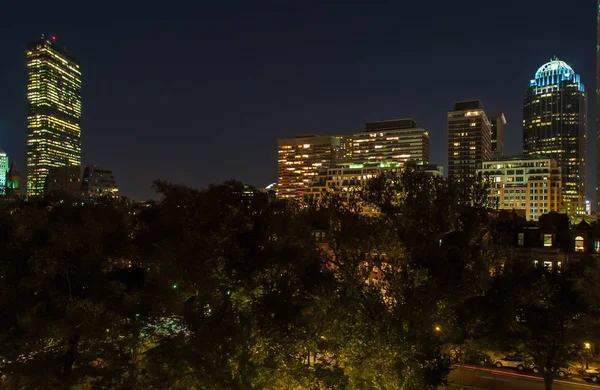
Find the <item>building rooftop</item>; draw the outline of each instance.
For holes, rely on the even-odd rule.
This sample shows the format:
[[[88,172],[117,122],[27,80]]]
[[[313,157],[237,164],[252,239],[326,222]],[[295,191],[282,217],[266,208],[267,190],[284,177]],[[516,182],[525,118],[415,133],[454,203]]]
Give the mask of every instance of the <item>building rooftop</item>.
[[[469,101],[463,101],[455,102],[453,111],[462,111],[469,110],[484,109],[483,103],[479,100],[471,100]]]
[[[383,120],[381,121],[367,122],[365,126],[365,131],[380,130],[387,130],[408,129],[417,127],[416,121],[411,118],[407,118],[403,119]]]

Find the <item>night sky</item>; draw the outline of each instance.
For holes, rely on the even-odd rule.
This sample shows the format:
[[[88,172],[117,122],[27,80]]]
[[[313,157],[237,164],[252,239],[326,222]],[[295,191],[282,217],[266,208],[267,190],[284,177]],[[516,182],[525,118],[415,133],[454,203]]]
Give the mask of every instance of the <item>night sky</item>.
[[[102,2],[102,8],[88,8],[87,2],[8,2],[0,9],[0,41],[2,66],[0,72],[0,147],[12,155],[25,177],[26,131],[26,95],[25,46],[43,33],[55,36],[80,63],[83,74],[83,162],[113,169],[122,194],[141,200],[154,196],[150,186],[155,178],[199,187],[233,178],[261,187],[276,181],[276,140],[302,134],[330,134],[360,132],[366,121],[411,117],[431,131],[431,161],[446,166],[445,125],[446,113],[456,100],[481,99],[488,111],[504,111],[507,117],[506,149],[510,155],[521,152],[522,98],[536,69],[555,55],[570,64],[581,77],[588,94],[588,162],[595,162],[593,119],[595,55],[596,4],[594,0],[446,1],[397,1],[325,5],[310,1],[235,1],[155,2],[162,8],[150,9],[151,2]],[[596,169],[588,163],[588,196],[593,197]]]

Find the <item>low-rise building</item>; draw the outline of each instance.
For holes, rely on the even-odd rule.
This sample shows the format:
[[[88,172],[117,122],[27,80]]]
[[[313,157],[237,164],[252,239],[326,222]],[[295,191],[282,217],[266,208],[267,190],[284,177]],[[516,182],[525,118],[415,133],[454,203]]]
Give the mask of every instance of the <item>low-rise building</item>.
[[[63,167],[54,167],[49,169],[48,174],[45,179],[44,194],[67,194],[71,196],[78,197],[80,196],[81,181],[81,166],[65,166]]]
[[[561,172],[555,161],[551,159],[518,156],[514,157],[499,158],[484,162],[480,171],[482,175],[491,181],[490,197],[494,202],[494,208],[501,210],[513,210],[518,214],[524,217],[529,221],[535,221],[542,215],[554,211],[559,212],[562,208],[562,195]]]
[[[93,198],[105,196],[114,197],[118,197],[118,187],[114,176],[111,170],[100,168],[95,165],[87,165],[84,171],[83,178],[81,185],[81,193],[84,198]]]

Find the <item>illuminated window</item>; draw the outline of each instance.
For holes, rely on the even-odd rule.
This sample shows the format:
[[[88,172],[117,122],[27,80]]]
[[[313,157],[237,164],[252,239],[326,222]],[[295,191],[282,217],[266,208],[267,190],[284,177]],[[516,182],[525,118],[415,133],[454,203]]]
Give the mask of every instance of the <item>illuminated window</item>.
[[[552,262],[550,261],[544,261],[544,268],[551,269],[552,269]]]
[[[579,236],[578,235],[575,239],[575,251],[578,252],[584,252],[584,241],[583,237]]]
[[[599,252],[600,250],[600,241],[595,241],[594,246],[594,250],[595,252]]]
[[[552,245],[552,234],[544,234],[543,238],[544,242],[544,247],[551,247]]]
[[[519,246],[523,246],[524,244],[524,233],[518,233],[518,244]]]

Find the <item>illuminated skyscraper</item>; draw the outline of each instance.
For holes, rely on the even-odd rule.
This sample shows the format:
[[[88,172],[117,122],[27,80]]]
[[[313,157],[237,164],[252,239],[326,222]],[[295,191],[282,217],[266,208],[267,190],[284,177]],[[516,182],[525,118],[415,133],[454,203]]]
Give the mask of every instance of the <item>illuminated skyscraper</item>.
[[[1,148],[0,151],[0,196],[6,196],[7,180],[6,180],[8,169],[9,171],[9,160],[7,154]]]
[[[420,164],[427,164],[429,161],[429,134],[426,128],[416,126],[416,122],[412,119],[398,119],[394,120],[387,120],[367,123],[364,132],[353,134],[353,152],[352,154],[353,162],[357,164],[378,163],[399,163],[403,164],[410,160],[412,160]]]
[[[482,163],[490,157],[492,149],[492,127],[480,100],[456,102],[453,111],[449,112],[447,116],[448,158],[448,175],[459,181],[463,181],[469,177],[473,177],[480,168]]]
[[[301,136],[291,139],[282,139],[278,140],[278,170],[277,197],[281,199],[290,198],[302,198],[306,189],[317,177],[319,170],[328,168],[334,164],[339,155],[340,139],[333,136],[313,136]]]
[[[27,196],[43,195],[46,177],[52,167],[81,166],[81,129],[80,125],[81,107],[81,74],[78,63],[54,42],[54,37],[49,40],[43,38],[30,44],[27,51],[27,71],[28,79],[27,88],[28,110],[27,122],[28,126],[27,149]]]
[[[580,78],[568,64],[555,58],[539,68],[526,93],[523,109],[523,142],[524,154],[532,157],[549,158],[556,160],[562,176],[563,211],[572,214],[585,212],[585,151],[587,107],[585,90]]]

